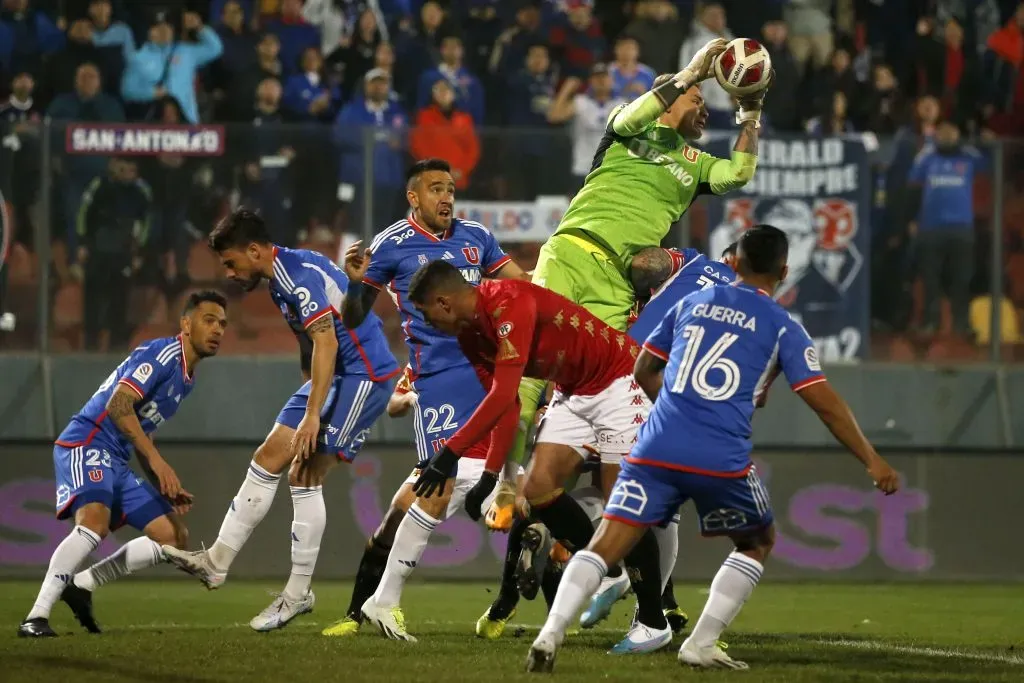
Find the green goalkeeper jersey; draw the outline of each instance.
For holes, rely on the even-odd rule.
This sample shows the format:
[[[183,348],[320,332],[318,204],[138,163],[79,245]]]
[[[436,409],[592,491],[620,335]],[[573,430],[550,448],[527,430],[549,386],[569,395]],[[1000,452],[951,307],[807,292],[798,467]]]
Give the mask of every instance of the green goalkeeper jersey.
[[[621,105],[610,114],[608,129],[597,150],[592,168],[582,188],[572,200],[555,233],[582,231],[619,257],[623,269],[628,268],[634,254],[645,248],[660,245],[672,223],[678,220],[700,194],[719,194],[743,185],[729,171],[731,161],[718,158],[686,144],[684,139],[673,129],[655,122],[645,126],[636,135],[626,136],[615,133],[611,123],[626,105]],[[735,160],[744,165],[757,163],[753,155],[740,154],[746,159]]]

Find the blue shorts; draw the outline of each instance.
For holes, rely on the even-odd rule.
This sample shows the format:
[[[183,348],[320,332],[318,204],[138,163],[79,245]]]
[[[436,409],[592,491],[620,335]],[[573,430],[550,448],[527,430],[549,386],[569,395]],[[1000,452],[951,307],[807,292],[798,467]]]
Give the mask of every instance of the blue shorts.
[[[418,462],[418,467],[443,449],[447,441],[467,422],[486,395],[485,391],[472,365],[459,365],[433,374],[419,376],[412,384],[418,396],[416,409],[414,413],[414,425]],[[486,444],[480,444],[472,448],[486,448]]]
[[[54,446],[54,459],[56,486],[56,514],[58,519],[72,518],[79,507],[88,503],[101,502],[111,511],[110,529],[115,530],[125,524],[141,531],[152,521],[171,512],[172,506],[150,483],[136,474],[125,459],[112,455],[95,439],[90,445],[74,447]]]
[[[364,377],[352,376],[335,376],[321,412],[321,424],[317,452],[332,454],[350,463],[357,456],[373,425],[385,411],[391,391],[388,382],[374,382]],[[277,423],[295,430],[304,416],[312,383],[307,381],[285,404],[276,419]]]
[[[688,472],[632,462],[627,457],[623,464],[604,513],[605,518],[636,526],[649,526],[662,524],[671,520],[681,505],[692,499],[698,515],[701,534],[708,536],[731,534],[757,530],[769,526],[774,520],[767,491],[762,484],[755,468],[738,477],[718,476]]]

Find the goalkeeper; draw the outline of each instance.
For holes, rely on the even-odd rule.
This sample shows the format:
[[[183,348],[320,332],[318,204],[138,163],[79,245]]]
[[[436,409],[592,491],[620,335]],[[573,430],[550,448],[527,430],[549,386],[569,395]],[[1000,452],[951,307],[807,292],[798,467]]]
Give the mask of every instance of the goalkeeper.
[[[584,186],[572,200],[555,233],[543,244],[532,281],[581,305],[614,328],[624,331],[635,296],[630,283],[629,270],[634,254],[646,248],[659,246],[673,224],[701,194],[722,194],[744,186],[753,176],[756,167],[759,120],[766,89],[739,101],[736,120],[741,129],[729,160],[717,158],[688,145],[686,140],[695,140],[702,136],[708,116],[699,84],[712,76],[714,59],[726,49],[726,40],[718,39],[708,42],[679,74],[659,76],[650,92],[612,112]],[[522,405],[519,436],[505,466],[516,469],[524,458],[527,431],[546,387],[542,380],[524,379],[518,391]],[[490,529],[507,530],[511,525],[515,495],[512,485],[502,484],[486,519]]]

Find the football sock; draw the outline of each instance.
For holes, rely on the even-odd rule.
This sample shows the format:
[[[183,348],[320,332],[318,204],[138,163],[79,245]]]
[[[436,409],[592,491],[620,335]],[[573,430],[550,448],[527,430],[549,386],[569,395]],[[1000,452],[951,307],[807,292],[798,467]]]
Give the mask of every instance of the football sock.
[[[361,611],[362,604],[373,595],[380,583],[383,575],[391,547],[372,537],[365,549],[360,562],[354,584],[352,596],[347,612],[347,616],[361,623],[364,618]]]
[[[541,589],[549,611],[551,610],[559,587],[560,582],[564,574],[565,566],[550,561],[546,564],[541,581]]]
[[[674,590],[672,578],[670,576],[665,582],[665,587],[662,596],[662,604],[663,610],[672,610],[678,608],[678,604],[674,596]]]
[[[516,516],[510,529],[501,578],[501,585],[498,597],[491,606],[489,614],[492,619],[505,619],[517,605],[520,597],[516,580],[515,574],[522,548],[521,542],[523,533],[529,526],[530,522]]]
[[[564,570],[558,590],[540,635],[552,636],[556,642],[560,643],[570,622],[575,619],[585,602],[589,600],[600,584],[607,569],[605,562],[600,556],[586,549],[575,554]]]
[[[159,544],[143,536],[131,540],[111,555],[76,575],[73,580],[75,585],[86,590],[92,591],[101,586],[140,570],[155,566],[163,561],[163,555]]]
[[[57,547],[52,556],[44,579],[39,592],[27,619],[48,618],[53,605],[59,598],[67,584],[73,577],[79,566],[100,543],[101,537],[92,531],[82,526],[75,526],[70,533]]]
[[[292,600],[300,600],[309,589],[326,523],[326,511],[321,486],[302,487],[293,485],[290,489],[293,505],[293,521],[291,531],[291,548],[292,570],[284,591],[284,596]]]
[[[223,521],[217,540],[209,550],[210,560],[217,569],[226,572],[254,529],[263,519],[271,507],[281,475],[270,473],[252,460],[242,485],[230,505],[229,510]]]
[[[663,593],[667,584],[671,578],[677,560],[679,544],[678,522],[674,520],[664,527],[653,527],[652,531],[656,539],[658,546],[660,562],[661,589]]]
[[[714,645],[724,630],[729,626],[753,591],[763,573],[763,564],[741,553],[734,551],[728,556],[712,581],[709,597],[690,638],[700,647]]]
[[[649,627],[661,630],[667,628],[667,623],[661,607],[662,583],[660,578],[658,545],[653,533],[648,529],[626,557],[625,562],[630,581],[637,599],[637,608],[636,617],[639,622]]]
[[[569,495],[562,493],[549,504],[541,508],[534,507],[533,514],[537,519],[545,524],[555,539],[563,542],[571,552],[586,548],[593,536],[594,528],[587,515],[576,501]]]
[[[380,583],[374,595],[376,605],[383,607],[393,607],[399,605],[405,581],[417,565],[428,543],[431,534],[441,521],[422,511],[417,500],[410,508],[398,528],[392,550],[388,558],[385,570]]]

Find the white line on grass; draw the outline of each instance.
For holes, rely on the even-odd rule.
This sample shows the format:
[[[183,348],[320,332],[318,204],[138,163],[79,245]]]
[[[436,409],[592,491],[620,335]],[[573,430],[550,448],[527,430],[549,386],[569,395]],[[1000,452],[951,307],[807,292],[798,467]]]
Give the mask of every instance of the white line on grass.
[[[826,645],[849,648],[881,651],[894,653],[956,659],[962,659],[987,662],[1020,665],[1024,665],[1024,658],[1012,655],[1003,655],[995,653],[985,653],[973,652],[955,649],[898,645],[879,641],[870,641],[839,639],[819,639],[814,642]]]

